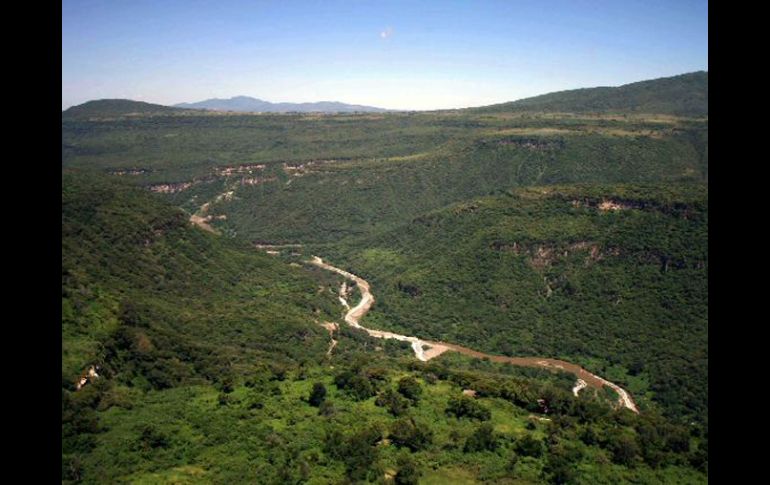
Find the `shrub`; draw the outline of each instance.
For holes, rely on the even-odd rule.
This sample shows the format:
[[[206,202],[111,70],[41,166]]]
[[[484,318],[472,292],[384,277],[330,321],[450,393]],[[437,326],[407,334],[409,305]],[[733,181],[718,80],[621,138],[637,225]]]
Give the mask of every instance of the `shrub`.
[[[491,415],[490,411],[477,402],[473,398],[466,396],[460,396],[460,397],[450,399],[445,412],[458,418],[467,417],[471,419],[477,419],[481,421],[485,421],[490,419]]]
[[[482,423],[466,441],[463,451],[465,452],[494,451],[498,445],[498,437],[494,434],[493,426],[489,423]]]
[[[311,393],[308,399],[309,404],[315,407],[319,407],[324,400],[327,392],[325,387],[322,383],[318,382],[314,384]]]
[[[536,457],[540,457],[543,452],[543,443],[528,434],[516,441],[514,448],[517,454],[525,456]]]
[[[399,380],[398,385],[398,392],[403,396],[411,401],[416,404],[419,400],[422,393],[422,388],[417,380],[414,377],[408,376]]]
[[[392,390],[388,389],[377,397],[375,404],[378,406],[387,408],[390,413],[394,416],[403,416],[407,411],[410,403],[400,395]]]
[[[395,477],[395,483],[398,485],[418,485],[421,473],[414,460],[409,455],[401,455],[397,461],[398,471]]]
[[[411,418],[402,418],[393,423],[390,432],[390,441],[397,446],[409,448],[413,452],[425,449],[433,442],[433,432],[424,425],[419,425]]]

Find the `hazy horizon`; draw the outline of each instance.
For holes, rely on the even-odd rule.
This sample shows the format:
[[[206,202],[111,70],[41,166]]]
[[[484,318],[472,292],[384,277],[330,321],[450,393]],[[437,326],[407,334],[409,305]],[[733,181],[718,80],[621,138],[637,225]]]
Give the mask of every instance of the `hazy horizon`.
[[[62,109],[96,99],[128,99],[166,105],[245,95],[274,103],[331,101],[398,110],[452,109],[501,103],[561,90],[601,86],[614,86],[708,69],[707,1],[652,2],[555,2],[545,11],[531,2],[393,2],[383,5],[339,1],[290,3],[227,1],[112,2],[108,4],[86,0],[65,0],[62,4]]]

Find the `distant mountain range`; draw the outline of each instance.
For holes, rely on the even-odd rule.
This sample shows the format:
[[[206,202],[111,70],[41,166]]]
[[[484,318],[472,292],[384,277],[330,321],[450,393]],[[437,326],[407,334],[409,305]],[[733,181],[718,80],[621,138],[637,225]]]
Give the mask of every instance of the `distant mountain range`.
[[[291,112],[311,112],[334,113],[367,112],[384,112],[389,110],[368,106],[347,104],[339,102],[330,102],[326,101],[310,103],[273,103],[259,99],[246,96],[238,96],[227,99],[215,98],[193,103],[179,103],[173,107],[191,109],[200,109],[220,111],[249,112],[276,112],[280,113]]]
[[[604,87],[586,88],[556,92],[505,103],[466,109],[473,113],[521,112],[606,113],[628,113],[665,114],[681,116],[708,116],[708,72],[700,71],[676,76],[643,81],[615,87]],[[155,114],[169,115],[191,113],[187,110],[284,113],[291,112],[349,113],[358,112],[387,112],[392,110],[368,106],[347,104],[339,102],[291,103],[274,103],[246,96],[238,96],[227,99],[213,99],[192,103],[180,103],[173,107],[122,99],[107,99],[91,101],[70,108],[62,112],[63,119],[80,119],[94,117],[110,117]]]
[[[699,71],[675,76],[637,82],[616,87],[601,87],[577,89],[551,93],[510,102],[471,109],[476,112],[512,112],[517,111],[578,113],[582,112],[651,113],[684,116],[708,116],[708,71]]]

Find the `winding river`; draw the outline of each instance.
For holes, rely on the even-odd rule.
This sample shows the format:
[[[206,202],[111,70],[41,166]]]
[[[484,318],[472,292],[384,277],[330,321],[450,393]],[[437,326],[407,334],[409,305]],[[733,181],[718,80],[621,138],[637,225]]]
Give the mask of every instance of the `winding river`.
[[[578,365],[557,359],[530,357],[510,357],[488,354],[455,344],[426,340],[385,331],[365,328],[358,323],[367,313],[375,301],[367,281],[353,274],[324,262],[320,257],[313,256],[309,263],[341,275],[348,279],[356,282],[363,298],[355,307],[351,308],[345,298],[345,282],[339,298],[341,303],[348,311],[343,319],[353,327],[366,331],[372,337],[410,342],[417,359],[427,361],[447,351],[453,351],[476,358],[485,358],[497,363],[509,363],[514,365],[561,370],[574,374],[578,380],[572,390],[576,397],[582,388],[589,386],[598,389],[608,386],[619,395],[618,404],[629,409],[635,413],[639,412],[629,393],[617,385],[587,371]],[[208,223],[212,216],[204,217],[210,203],[205,203],[198,212],[189,218],[192,223],[210,232],[217,233]],[[256,249],[267,250],[272,254],[277,254],[276,248],[302,247],[301,244],[272,245],[268,244],[255,244]],[[219,195],[215,200],[230,196],[234,193],[230,191]],[[333,340],[328,353],[329,355],[337,342]]]
[[[453,351],[476,358],[486,358],[493,362],[548,369],[558,369],[574,374],[577,379],[573,392],[576,396],[581,389],[588,386],[599,389],[607,385],[619,395],[618,404],[629,409],[635,413],[639,412],[629,393],[617,385],[591,373],[576,364],[556,359],[533,357],[508,357],[483,353],[455,344],[421,339],[417,337],[401,335],[391,332],[371,329],[361,326],[359,322],[369,311],[375,300],[371,292],[369,282],[351,273],[324,262],[320,257],[314,256],[308,263],[339,274],[350,280],[355,281],[362,295],[361,301],[351,309],[345,298],[343,289],[340,293],[340,300],[344,307],[348,309],[344,319],[351,326],[365,331],[372,337],[388,339],[393,339],[410,343],[417,359],[427,361],[447,351]]]

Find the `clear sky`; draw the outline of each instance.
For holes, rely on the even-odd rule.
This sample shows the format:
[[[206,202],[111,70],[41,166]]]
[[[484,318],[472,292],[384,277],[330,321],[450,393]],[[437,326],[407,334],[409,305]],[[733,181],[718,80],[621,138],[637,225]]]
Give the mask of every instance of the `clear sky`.
[[[230,0],[62,0],[62,109],[94,99],[125,98],[169,105],[216,97],[251,96],[273,102],[337,101],[396,109],[431,109],[481,106],[555,91],[580,87],[609,86],[708,69],[708,3],[700,0],[601,0],[479,1]]]

